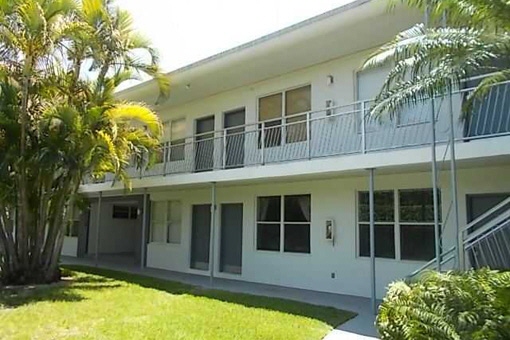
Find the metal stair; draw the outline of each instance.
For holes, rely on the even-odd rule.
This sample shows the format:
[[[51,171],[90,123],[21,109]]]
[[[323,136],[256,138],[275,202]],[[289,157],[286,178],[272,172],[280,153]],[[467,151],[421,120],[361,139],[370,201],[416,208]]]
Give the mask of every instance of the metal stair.
[[[479,269],[477,268],[488,267],[492,269],[505,270],[510,270],[510,197],[495,206],[468,224],[462,231],[463,243],[463,249],[465,268],[460,268],[466,270],[472,268]],[[448,249],[441,254],[441,270],[459,268],[456,259],[456,248],[455,246]],[[434,258],[410,274],[407,279],[412,279],[427,270],[437,270],[437,259]]]
[[[492,269],[510,269],[510,197],[509,197],[467,225],[463,232],[463,241],[466,267],[479,268],[484,267],[488,267]]]

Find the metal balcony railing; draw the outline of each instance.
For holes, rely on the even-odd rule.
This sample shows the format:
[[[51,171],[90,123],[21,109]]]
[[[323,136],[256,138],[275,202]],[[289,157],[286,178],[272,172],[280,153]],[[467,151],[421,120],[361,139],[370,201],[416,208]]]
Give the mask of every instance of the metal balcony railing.
[[[465,269],[488,267],[492,269],[502,270],[506,270],[510,269],[510,196],[468,224],[462,231],[463,256],[465,257]],[[453,263],[456,259],[456,247],[454,246],[441,253],[441,268],[454,269]],[[428,270],[437,270],[437,260],[434,258],[410,274],[407,279],[413,279]]]
[[[463,242],[466,260],[466,265],[474,268],[489,267],[493,269],[502,269],[506,270],[510,269],[510,197],[495,206],[466,226],[463,232],[464,240]]]
[[[436,141],[441,144],[449,139],[449,110],[451,106],[456,117],[461,118],[462,104],[472,88],[455,91],[451,96],[443,96],[421,102],[396,114],[393,119],[375,119],[370,115],[371,101],[360,101],[349,104],[317,110],[251,124],[247,124],[188,137],[177,141],[163,143],[160,155],[160,162],[145,170],[129,169],[131,177],[162,176],[255,166],[284,162],[354,154],[361,154],[394,149],[415,147],[430,144],[432,139],[431,116],[436,120]],[[504,82],[494,86],[485,98],[474,103],[472,111],[467,114],[465,119],[459,119],[454,132],[456,140],[461,142],[481,138],[498,136],[510,134],[510,82]],[[113,181],[113,176],[109,175],[93,182]]]

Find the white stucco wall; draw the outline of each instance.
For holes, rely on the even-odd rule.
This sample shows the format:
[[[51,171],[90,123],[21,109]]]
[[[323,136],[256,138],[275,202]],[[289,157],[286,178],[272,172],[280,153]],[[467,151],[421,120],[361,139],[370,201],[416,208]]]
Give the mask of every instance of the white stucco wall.
[[[215,258],[215,275],[249,281],[361,296],[369,296],[370,292],[369,259],[357,257],[356,192],[368,189],[368,177],[345,177],[335,179],[280,183],[273,183],[245,186],[218,187],[217,194],[218,204],[243,202],[244,206],[243,245],[243,267],[241,276],[223,274],[218,272],[218,251]],[[276,253],[256,250],[256,197],[270,195],[303,194],[312,194],[311,254]],[[209,190],[187,190],[150,193],[152,200],[180,199],[183,203],[182,238],[180,245],[149,244],[148,249],[147,266],[184,272],[205,274],[209,273],[189,269],[189,258],[191,238],[191,205],[210,203]],[[460,169],[458,173],[459,181],[459,209],[461,226],[466,224],[466,194],[481,193],[510,192],[510,182],[506,179],[510,166],[485,168]],[[377,283],[377,295],[382,297],[389,282],[404,277],[414,270],[421,266],[424,262],[387,259],[376,259]],[[431,188],[431,176],[429,172],[386,175],[376,175],[376,190],[391,189]],[[443,170],[440,174],[443,216],[445,219],[451,202],[449,173]],[[324,223],[329,218],[335,219],[337,239],[334,246],[324,236]],[[444,233],[444,247],[449,248],[455,241],[451,214]],[[219,247],[219,232],[216,232],[216,251]],[[336,278],[330,278],[333,272]],[[218,216],[217,225],[221,222]]]
[[[76,257],[77,255],[78,241],[78,237],[72,237],[66,236],[64,239],[63,245],[62,249],[61,254],[65,256]]]

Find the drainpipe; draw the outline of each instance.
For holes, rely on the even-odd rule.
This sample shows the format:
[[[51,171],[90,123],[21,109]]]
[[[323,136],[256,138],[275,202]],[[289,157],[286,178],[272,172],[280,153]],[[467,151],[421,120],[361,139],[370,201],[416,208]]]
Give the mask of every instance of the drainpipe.
[[[145,260],[146,238],[146,234],[148,218],[148,197],[147,188],[144,188],[143,201],[142,222],[141,248],[141,256],[140,269],[144,270],[145,264]]]
[[[370,233],[370,265],[371,287],[371,304],[373,313],[377,315],[376,292],[376,281],[375,258],[375,216],[374,193],[374,170],[372,167],[369,171],[369,199]]]
[[[435,249],[436,261],[436,266],[438,271],[441,271],[441,240],[439,222],[439,214],[438,191],[437,164],[436,153],[436,137],[435,110],[435,98],[431,98],[431,133],[432,137],[431,144],[432,170],[433,196],[434,222]]]
[[[454,123],[453,108],[451,88],[450,87],[449,94],[448,106],[450,118],[450,156],[450,164],[451,180],[452,200],[454,211],[453,218],[454,216],[454,224],[456,235],[456,249],[457,265],[459,270],[464,270],[463,245],[462,232],[461,234],[459,223],[458,195],[457,180],[456,162],[455,149],[455,142]]]
[[[95,264],[96,268],[98,266],[99,258],[99,235],[100,225],[101,213],[102,195],[102,191],[99,192],[98,204],[96,220],[96,226],[95,243],[96,247],[95,256]]]
[[[210,272],[210,284],[212,287],[214,277],[215,259],[215,239],[216,205],[216,183],[212,181],[211,194],[211,206],[210,239],[210,250],[209,254]]]

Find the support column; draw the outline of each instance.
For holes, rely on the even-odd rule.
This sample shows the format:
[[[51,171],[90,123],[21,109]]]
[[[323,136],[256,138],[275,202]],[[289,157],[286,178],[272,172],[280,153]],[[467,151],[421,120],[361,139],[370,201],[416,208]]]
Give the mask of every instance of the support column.
[[[450,118],[450,165],[451,179],[452,201],[454,212],[453,216],[454,220],[454,224],[456,237],[456,247],[457,269],[462,270],[465,268],[464,263],[463,241],[462,234],[460,230],[459,221],[458,196],[457,179],[456,167],[455,144],[454,119],[453,111],[452,94],[450,88],[448,99],[448,106]]]
[[[140,269],[144,269],[145,265],[145,261],[146,239],[146,235],[148,219],[148,197],[147,188],[144,188],[143,201],[142,222],[141,248],[141,253],[140,258],[141,260],[140,265]]]
[[[436,146],[436,136],[435,105],[435,98],[431,98],[431,133],[432,137],[431,144],[432,170],[433,198],[434,220],[435,251],[436,259],[436,266],[438,271],[441,271],[441,240],[439,220],[438,186],[437,169]]]
[[[211,210],[210,243],[209,261],[210,271],[210,284],[213,284],[214,275],[215,261],[215,236],[216,214],[216,183],[212,181],[211,194]]]
[[[374,170],[372,167],[369,171],[369,200],[370,240],[370,265],[371,287],[371,304],[373,313],[377,315],[376,290],[376,281],[375,258],[375,214],[374,193],[375,189],[374,182]]]
[[[99,256],[99,243],[100,227],[101,213],[102,195],[102,191],[99,192],[98,203],[96,220],[96,224],[95,245],[95,264],[96,268],[98,266]]]

